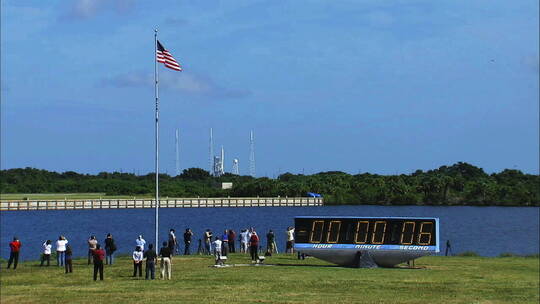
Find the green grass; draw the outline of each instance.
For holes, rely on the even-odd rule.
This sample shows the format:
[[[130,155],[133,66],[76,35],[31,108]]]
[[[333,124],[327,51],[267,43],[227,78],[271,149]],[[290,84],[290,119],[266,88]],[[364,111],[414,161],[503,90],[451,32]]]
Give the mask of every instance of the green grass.
[[[63,200],[65,199],[69,200],[78,199],[97,199],[101,198],[106,199],[133,199],[134,196],[107,195],[104,193],[30,193],[26,194],[12,193],[6,193],[4,194],[0,194],[0,200]],[[141,195],[136,197],[138,199],[147,198],[151,198],[151,195]]]
[[[1,272],[1,303],[211,303],[431,303],[539,303],[539,258],[510,257],[502,258],[468,257],[424,257],[416,261],[417,269],[396,268],[360,269],[338,267],[313,258],[301,261],[290,255],[278,255],[267,259],[267,264],[279,264],[278,266],[262,267],[233,267],[217,269],[208,266],[213,265],[213,258],[206,256],[175,257],[173,261],[173,279],[169,281],[156,280],[150,281],[131,277],[132,267],[130,258],[120,258],[114,266],[105,266],[105,281],[92,281],[92,266],[86,265],[86,259],[76,260],[74,264],[74,273],[66,275],[60,267],[39,267],[37,262],[25,262],[16,270],[6,270],[4,261]],[[230,257],[230,264],[250,263],[247,256],[233,253]]]

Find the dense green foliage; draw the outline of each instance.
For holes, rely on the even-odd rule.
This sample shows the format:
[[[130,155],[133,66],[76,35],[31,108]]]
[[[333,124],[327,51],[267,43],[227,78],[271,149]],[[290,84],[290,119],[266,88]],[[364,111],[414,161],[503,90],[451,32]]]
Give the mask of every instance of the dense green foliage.
[[[291,197],[306,196],[307,191],[323,194],[326,204],[373,204],[406,205],[420,204],[433,205],[471,205],[540,206],[540,175],[523,174],[521,171],[508,169],[489,175],[480,168],[461,162],[450,166],[443,166],[437,169],[426,171],[418,170],[412,174],[387,176],[366,173],[353,175],[338,171],[324,172],[308,175],[285,173],[274,179],[264,177],[256,178],[226,174],[220,177],[211,177],[207,171],[197,168],[185,169],[182,174],[174,177],[160,173],[160,195],[171,197],[268,197],[287,196]],[[60,173],[30,168],[2,170],[0,177],[1,193],[80,193],[103,192],[109,195],[153,195],[155,174],[138,176],[130,173],[102,172],[96,175],[82,174],[71,171]],[[233,182],[233,189],[221,190],[221,182]]]

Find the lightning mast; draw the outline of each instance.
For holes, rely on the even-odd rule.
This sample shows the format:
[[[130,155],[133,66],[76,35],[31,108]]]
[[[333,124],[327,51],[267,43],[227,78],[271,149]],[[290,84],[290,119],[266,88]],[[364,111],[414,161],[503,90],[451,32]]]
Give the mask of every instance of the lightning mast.
[[[220,166],[219,170],[221,176],[222,175],[225,173],[224,168],[224,148],[225,147],[221,146],[221,151],[220,162]]]
[[[210,132],[209,149],[209,171],[211,175],[213,175],[214,169],[214,160],[213,141],[213,132],[212,128],[210,128]]]
[[[249,172],[250,176],[255,177],[256,174],[255,169],[255,153],[254,138],[254,134],[252,129],[250,132],[250,154],[249,163],[250,161],[249,168]]]
[[[177,176],[180,175],[180,170],[179,153],[179,131],[180,130],[176,129],[175,136],[175,145],[176,151],[175,149],[176,155],[176,174]]]

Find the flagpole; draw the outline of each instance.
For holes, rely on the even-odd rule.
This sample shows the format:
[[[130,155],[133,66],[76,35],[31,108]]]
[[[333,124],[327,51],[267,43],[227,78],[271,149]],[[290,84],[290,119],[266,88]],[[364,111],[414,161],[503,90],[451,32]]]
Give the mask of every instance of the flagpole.
[[[155,73],[155,162],[156,186],[155,203],[156,201],[155,210],[155,247],[157,251],[159,247],[158,237],[159,223],[159,95],[158,84],[159,80],[158,76],[157,57],[157,34],[159,30],[155,29],[155,44],[154,42],[155,49],[154,53]]]

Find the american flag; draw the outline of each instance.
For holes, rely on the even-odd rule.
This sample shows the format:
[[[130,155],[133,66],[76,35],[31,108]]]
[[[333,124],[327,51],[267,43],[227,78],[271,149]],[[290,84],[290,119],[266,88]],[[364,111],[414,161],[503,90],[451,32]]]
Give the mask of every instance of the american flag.
[[[165,63],[163,64],[168,68],[178,71],[182,71],[182,67],[180,65],[174,58],[170,52],[164,48],[162,44],[158,41],[157,40],[156,60],[161,63]]]

